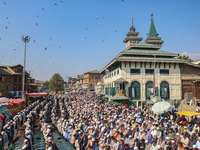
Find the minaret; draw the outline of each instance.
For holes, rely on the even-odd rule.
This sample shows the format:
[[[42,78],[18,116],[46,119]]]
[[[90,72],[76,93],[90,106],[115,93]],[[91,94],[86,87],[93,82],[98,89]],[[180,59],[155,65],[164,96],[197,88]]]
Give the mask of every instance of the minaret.
[[[146,40],[145,39],[145,43],[150,44],[156,45],[161,47],[163,42],[165,41],[161,40],[161,37],[157,36],[159,35],[156,30],[153,19],[153,14],[151,11],[151,24],[149,32],[147,35],[148,36]]]
[[[142,37],[138,37],[139,32],[135,32],[135,27],[133,25],[133,16],[132,18],[132,25],[130,29],[130,33],[129,31],[126,36],[127,36],[124,40],[123,42],[126,43],[126,48],[127,48],[136,43],[139,43],[143,38]]]

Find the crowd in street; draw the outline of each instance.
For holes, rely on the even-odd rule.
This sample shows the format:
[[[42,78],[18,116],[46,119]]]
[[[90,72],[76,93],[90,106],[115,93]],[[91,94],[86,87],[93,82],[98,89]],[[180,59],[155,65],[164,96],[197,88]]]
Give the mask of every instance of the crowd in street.
[[[80,150],[129,150],[196,150],[200,149],[200,143],[199,124],[196,123],[200,120],[196,117],[192,117],[188,124],[183,124],[188,118],[179,115],[171,111],[167,112],[163,114],[151,115],[148,109],[142,109],[133,106],[127,107],[114,104],[108,103],[99,99],[95,96],[84,96],[55,96],[55,102],[52,111],[52,122],[64,138],[73,145],[75,149]]]
[[[13,119],[6,123],[1,132],[1,134],[3,141],[3,148],[7,150],[9,145],[16,137],[19,128],[23,125],[25,125],[25,133],[23,146],[23,150],[33,150],[33,127],[34,121],[38,118],[40,119],[41,129],[45,139],[46,146],[46,150],[56,150],[56,144],[53,140],[52,130],[52,124],[54,125],[60,134],[68,142],[77,150],[200,150],[200,128],[198,123],[200,119],[198,116],[189,118],[176,114],[174,110],[166,112],[162,114],[152,114],[149,109],[145,108],[143,110],[139,107],[136,107],[132,105],[128,107],[127,106],[110,103],[101,100],[94,95],[61,95],[57,94],[51,100],[47,100],[40,103],[37,101],[33,103],[28,107],[16,115]],[[48,121],[49,114],[51,119],[52,123]]]

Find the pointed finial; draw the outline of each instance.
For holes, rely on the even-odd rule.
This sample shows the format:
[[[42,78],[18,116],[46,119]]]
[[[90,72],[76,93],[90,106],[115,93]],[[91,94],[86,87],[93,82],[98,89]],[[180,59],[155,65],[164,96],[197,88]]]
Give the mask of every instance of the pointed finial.
[[[131,32],[135,32],[135,29],[133,25],[133,15],[132,17],[132,25],[130,29]]]
[[[151,10],[151,19],[153,22],[153,12]]]
[[[132,27],[133,25],[133,15],[132,17]]]

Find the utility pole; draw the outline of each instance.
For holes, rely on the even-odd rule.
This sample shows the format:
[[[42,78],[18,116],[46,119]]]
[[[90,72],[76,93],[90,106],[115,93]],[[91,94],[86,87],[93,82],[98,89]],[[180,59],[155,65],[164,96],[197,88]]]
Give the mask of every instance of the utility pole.
[[[26,58],[26,45],[30,40],[31,38],[27,35],[28,36],[23,36],[22,34],[22,40],[25,44],[24,53],[24,62],[23,73],[22,86],[22,99],[24,102],[25,88],[25,72]]]

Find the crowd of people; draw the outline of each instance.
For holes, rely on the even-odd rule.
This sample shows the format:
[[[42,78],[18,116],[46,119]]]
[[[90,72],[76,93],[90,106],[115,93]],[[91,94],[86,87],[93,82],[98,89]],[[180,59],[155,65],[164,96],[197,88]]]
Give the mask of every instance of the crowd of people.
[[[60,134],[68,142],[77,150],[200,150],[200,128],[198,122],[200,121],[198,116],[189,118],[176,114],[173,110],[160,114],[154,114],[150,113],[149,109],[142,109],[132,105],[128,107],[121,105],[106,102],[98,98],[94,95],[63,95],[57,94],[51,100],[47,100],[40,103],[37,101],[16,115],[13,119],[6,123],[2,130],[1,134],[4,142],[3,145],[4,149],[8,150],[8,145],[16,138],[17,130],[23,125],[25,125],[25,133],[23,146],[23,150],[33,150],[33,132],[32,130],[34,121],[38,118],[40,119],[41,127],[41,132],[43,133],[46,145],[46,150],[56,150],[56,144],[53,140],[52,129],[53,124]],[[187,125],[182,123],[187,120]],[[51,115],[51,119],[49,122],[49,115]]]
[[[13,142],[16,138],[16,136],[20,128],[24,125],[26,125],[27,129],[26,131],[27,131],[24,137],[22,138],[30,138],[31,134],[32,134],[31,131],[29,131],[31,127],[30,125],[33,121],[34,117],[37,115],[39,110],[38,105],[43,105],[38,102],[40,101],[37,101],[33,103],[28,107],[26,108],[21,111],[11,119],[4,124],[2,124],[1,134],[0,134],[2,137],[1,148],[5,150],[9,150],[7,149],[12,148]],[[27,123],[30,122],[30,124]]]
[[[188,118],[179,115],[172,111],[166,112],[163,114],[151,115],[148,109],[141,110],[141,109],[133,106],[127,107],[109,103],[103,101],[94,96],[89,96],[83,95],[81,96],[55,96],[55,102],[52,111],[52,122],[56,127],[61,135],[69,142],[73,145],[75,149],[80,150],[149,150],[196,150],[200,149],[200,142],[199,125],[195,123],[198,121],[198,117],[193,117],[187,125],[180,123]]]

